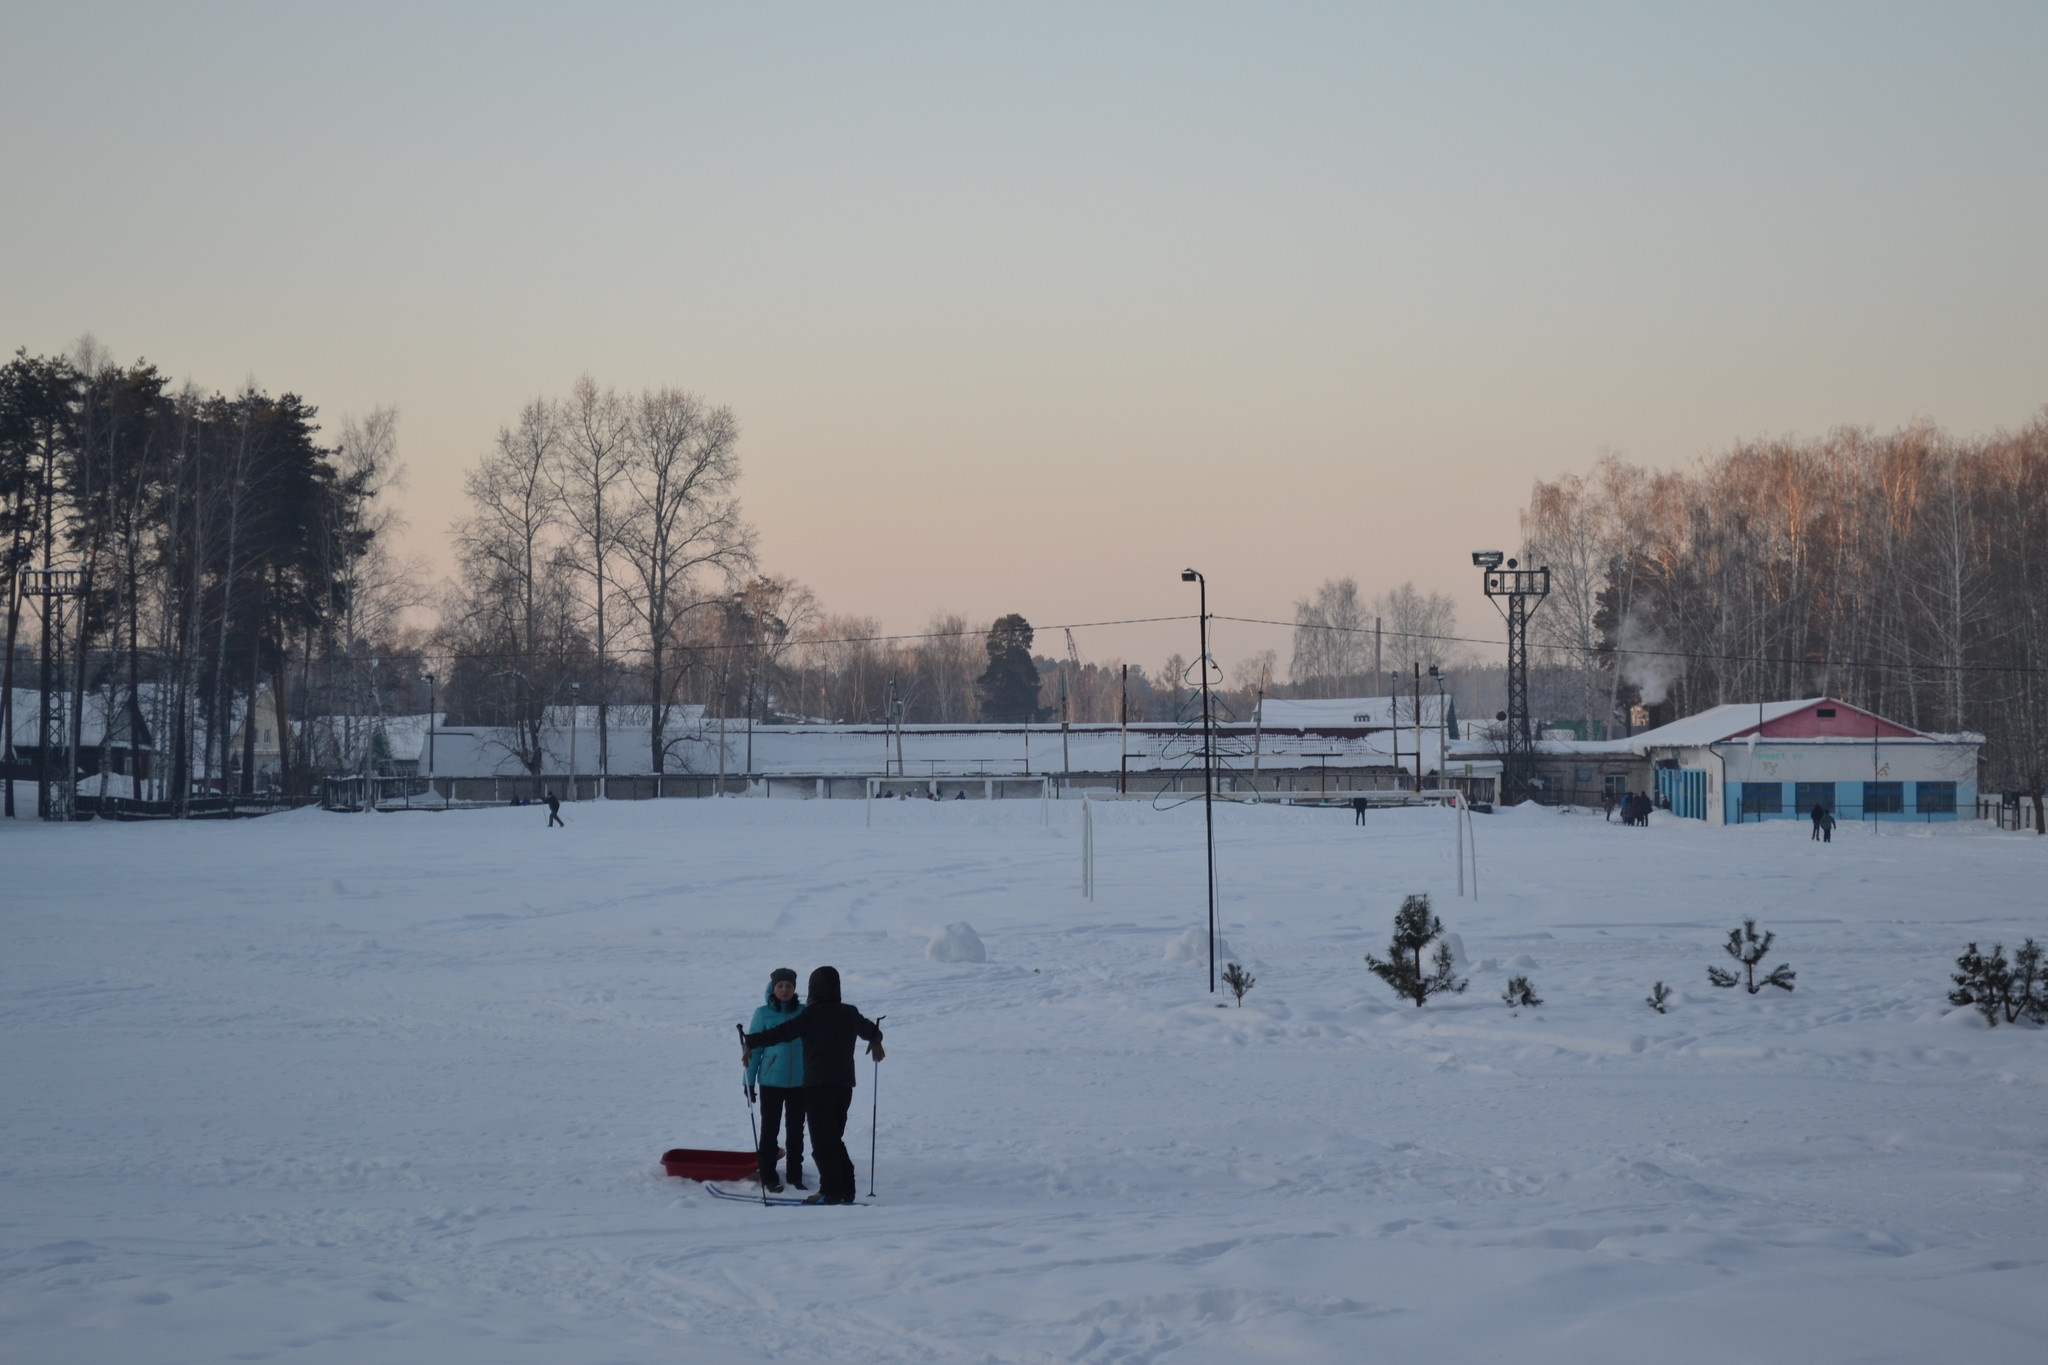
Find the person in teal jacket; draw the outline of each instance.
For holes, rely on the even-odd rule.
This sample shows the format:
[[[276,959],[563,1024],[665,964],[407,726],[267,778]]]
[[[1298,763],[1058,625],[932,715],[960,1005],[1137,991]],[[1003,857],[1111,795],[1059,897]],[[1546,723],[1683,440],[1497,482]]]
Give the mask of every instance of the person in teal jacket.
[[[786,1127],[784,1146],[787,1184],[798,1189],[808,1189],[802,1178],[803,1141],[805,1118],[803,1093],[804,1073],[803,1041],[799,1039],[752,1051],[746,1063],[746,1082],[759,1088],[762,1116],[759,1140],[759,1179],[767,1192],[780,1192],[785,1186],[776,1174],[777,1129]],[[796,998],[797,973],[786,967],[772,971],[763,1006],[754,1010],[750,1032],[760,1033],[792,1019],[805,1008]]]

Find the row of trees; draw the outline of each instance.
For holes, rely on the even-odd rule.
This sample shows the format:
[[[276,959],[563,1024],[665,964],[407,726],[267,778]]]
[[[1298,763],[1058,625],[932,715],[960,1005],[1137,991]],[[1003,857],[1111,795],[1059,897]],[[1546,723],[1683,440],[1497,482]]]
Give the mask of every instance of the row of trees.
[[[1126,680],[1123,668],[1033,657],[1031,627],[1018,616],[983,625],[943,613],[912,637],[887,637],[872,617],[827,613],[802,583],[757,571],[755,537],[738,504],[738,425],[730,410],[674,388],[622,394],[585,377],[566,398],[530,402],[467,477],[470,514],[453,528],[459,578],[445,598],[432,648],[445,659],[444,695],[449,723],[493,728],[528,771],[540,772],[548,710],[573,703],[589,707],[599,771],[668,771],[688,738],[675,721],[682,705],[702,705],[712,715],[772,723],[789,720],[948,722],[1037,719],[1115,720],[1124,712]],[[1175,685],[1155,689],[1140,668],[1127,680],[1133,719],[1171,711],[1181,695]],[[613,754],[613,729],[628,724],[646,736],[645,752]],[[1180,678],[1185,661],[1168,660],[1167,674]]]
[[[1555,679],[1570,687],[1580,716],[1608,721],[1639,700],[1681,716],[1723,702],[1828,694],[1930,731],[1982,733],[1991,786],[2033,793],[2038,825],[2048,764],[2048,409],[2024,428],[1969,440],[1920,423],[1886,434],[1845,428],[1817,438],[1747,442],[1679,471],[1653,471],[1609,456],[1588,473],[1537,483],[1522,521],[1527,558],[1551,567],[1554,591],[1531,625]]]
[[[1409,581],[1367,600],[1362,597],[1354,578],[1327,579],[1313,595],[1297,600],[1288,695],[1315,698],[1385,695],[1390,687],[1407,685],[1418,665],[1425,674],[1433,667],[1447,670],[1463,662],[1466,654],[1453,638],[1457,633],[1456,605],[1446,593],[1422,593]]]
[[[754,677],[788,644],[789,586],[765,579],[735,591],[754,562],[754,539],[735,494],[739,473],[737,422],[730,410],[673,387],[622,395],[585,376],[567,398],[529,402],[466,480],[471,512],[453,531],[459,578],[443,602],[437,646],[450,658],[450,720],[497,727],[529,771],[539,772],[544,710],[574,698],[595,706],[599,770],[611,768],[610,733],[615,706],[635,705],[649,721],[650,750],[633,768],[661,773],[680,737],[670,731],[673,708],[687,697],[703,645],[717,644],[726,675],[737,661]]]
[[[382,552],[375,498],[391,477],[388,413],[366,426],[348,424],[335,448],[321,445],[315,409],[294,394],[272,396],[251,388],[231,396],[176,386],[147,361],[119,365],[88,337],[67,357],[16,355],[0,370],[0,590],[6,604],[5,707],[25,683],[42,689],[34,728],[40,803],[59,818],[73,808],[81,765],[108,774],[109,751],[127,716],[140,715],[169,754],[160,789],[181,804],[194,787],[238,768],[229,737],[242,729],[241,784],[253,782],[253,727],[240,727],[237,701],[268,685],[282,698],[295,671],[305,678],[314,654],[332,655],[365,627],[383,586],[397,579]],[[110,720],[98,733],[98,762],[80,762],[88,697]],[[40,648],[35,679],[20,678],[18,642],[32,630]],[[304,772],[308,760],[282,736],[288,767]]]
[[[386,554],[398,475],[395,414],[376,411],[323,443],[315,409],[297,396],[177,388],[147,362],[119,365],[88,339],[69,357],[16,356],[0,370],[0,584],[6,606],[6,699],[25,682],[19,641],[47,642],[55,682],[43,698],[57,807],[72,802],[88,696],[115,718],[139,710],[169,756],[158,780],[173,800],[229,773],[253,784],[255,727],[239,723],[262,690],[302,723],[276,735],[285,786],[358,762],[369,746],[360,719],[436,688],[451,723],[493,727],[538,772],[545,710],[576,700],[593,708],[600,768],[662,772],[676,754],[678,704],[757,721],[1172,720],[1200,679],[1185,656],[1145,669],[1035,652],[1028,622],[940,615],[914,636],[887,638],[871,617],[827,613],[803,584],[760,572],[738,498],[738,425],[731,411],[672,387],[625,395],[583,378],[566,397],[528,403],[467,478],[471,513],[453,528],[458,568],[432,631],[407,639],[399,626],[420,575]],[[1537,709],[1598,734],[1640,702],[1683,714],[1725,701],[1829,692],[1925,729],[1984,732],[1993,785],[2040,796],[2048,754],[2048,410],[2023,430],[1966,441],[1929,426],[1743,444],[1683,471],[1653,471],[1610,456],[1588,473],[1537,482],[1523,520],[1526,559],[1552,568],[1553,593],[1535,617]],[[1377,695],[1419,667],[1491,674],[1462,656],[1451,599],[1404,584],[1368,599],[1345,577],[1298,601],[1287,680],[1270,651],[1210,680],[1229,711],[1248,716],[1258,695]],[[622,706],[648,737],[645,753],[611,754],[611,730]]]

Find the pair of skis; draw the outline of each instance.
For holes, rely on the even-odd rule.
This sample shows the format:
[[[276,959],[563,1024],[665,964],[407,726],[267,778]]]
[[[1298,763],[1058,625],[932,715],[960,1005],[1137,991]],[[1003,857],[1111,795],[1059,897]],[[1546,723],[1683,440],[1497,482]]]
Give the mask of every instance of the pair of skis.
[[[771,1206],[796,1206],[835,1207],[839,1205],[812,1204],[808,1198],[769,1195],[764,1192],[756,1193],[725,1189],[713,1183],[704,1182],[703,1188],[714,1197],[727,1200],[763,1204]],[[868,1201],[855,1199],[854,1205],[865,1206]]]

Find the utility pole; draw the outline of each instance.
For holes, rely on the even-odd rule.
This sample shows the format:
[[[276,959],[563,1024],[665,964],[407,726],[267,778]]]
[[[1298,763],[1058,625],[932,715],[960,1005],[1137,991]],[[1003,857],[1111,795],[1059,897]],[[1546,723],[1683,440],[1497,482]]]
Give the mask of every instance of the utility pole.
[[[1550,589],[1549,568],[1523,569],[1514,558],[1504,560],[1499,550],[1483,550],[1472,553],[1472,563],[1483,570],[1483,590],[1503,616],[1508,630],[1507,681],[1508,685],[1507,736],[1503,758],[1502,791],[1504,805],[1527,800],[1532,787],[1534,753],[1529,710],[1527,625],[1530,616],[1539,608]]]
[[[1262,725],[1263,701],[1269,677],[1268,670],[1262,666],[1260,679],[1256,687],[1254,705],[1254,720],[1255,724],[1252,772],[1252,784],[1255,795],[1259,790],[1258,785],[1262,745]]]
[[[1430,676],[1436,681],[1439,692],[1439,713],[1438,720],[1439,740],[1439,769],[1440,785],[1449,786],[1447,755],[1447,715],[1445,685],[1446,680],[1438,665],[1431,665]]]
[[[1129,667],[1126,663],[1121,666],[1120,725],[1120,760],[1119,791],[1120,795],[1127,794],[1128,754],[1128,675]]]
[[[1415,749],[1417,770],[1415,776],[1415,790],[1418,795],[1423,791],[1422,726],[1420,706],[1421,698],[1421,672],[1419,658],[1413,661],[1414,677],[1414,709]]]
[[[1393,750],[1392,756],[1395,775],[1392,790],[1399,790],[1400,784],[1398,776],[1399,760],[1399,733],[1398,706],[1399,696],[1398,677],[1388,673],[1389,691],[1388,697],[1389,705],[1388,727]]]

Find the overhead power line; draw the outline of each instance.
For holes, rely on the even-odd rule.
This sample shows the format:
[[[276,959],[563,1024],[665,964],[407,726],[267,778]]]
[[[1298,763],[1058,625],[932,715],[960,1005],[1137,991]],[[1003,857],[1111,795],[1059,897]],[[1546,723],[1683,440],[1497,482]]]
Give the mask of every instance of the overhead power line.
[[[2048,667],[2011,665],[1927,662],[1870,662],[1836,659],[1826,660],[1692,650],[1660,650],[1618,647],[1611,649],[1571,644],[1547,644],[1539,647],[1587,655],[1623,655],[1705,661],[1774,664],[1805,667],[1929,672],[1933,671],[2012,674],[2048,674]],[[1211,619],[1337,633],[1367,635],[1376,633],[1373,628],[1326,625],[1213,614]],[[1389,637],[1434,642],[1484,645],[1505,650],[1505,640],[1389,630],[1381,633]]]

